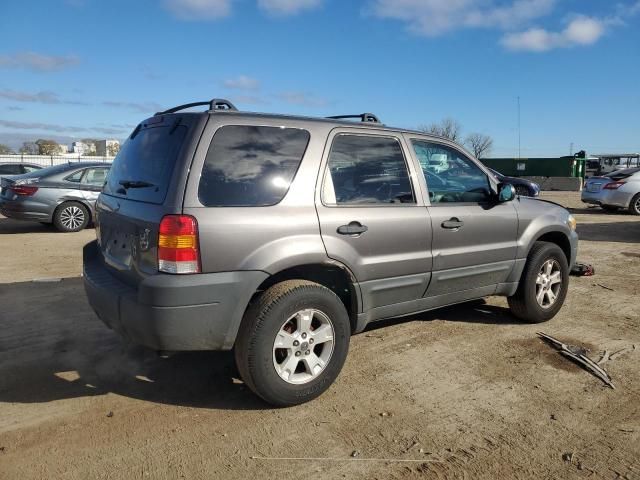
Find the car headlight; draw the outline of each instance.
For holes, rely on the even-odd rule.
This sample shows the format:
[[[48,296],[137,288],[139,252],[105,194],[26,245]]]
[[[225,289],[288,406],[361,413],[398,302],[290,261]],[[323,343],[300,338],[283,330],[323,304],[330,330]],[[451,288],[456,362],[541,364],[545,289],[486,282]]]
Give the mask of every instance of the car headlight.
[[[574,216],[573,215],[569,215],[566,221],[567,224],[572,231],[575,231],[576,229],[577,222]]]

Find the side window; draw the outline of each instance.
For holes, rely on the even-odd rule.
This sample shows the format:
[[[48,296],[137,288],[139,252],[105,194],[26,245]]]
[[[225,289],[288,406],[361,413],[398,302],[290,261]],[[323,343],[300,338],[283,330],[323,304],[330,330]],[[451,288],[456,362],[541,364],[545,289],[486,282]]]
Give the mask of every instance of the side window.
[[[82,183],[102,187],[106,180],[107,172],[107,168],[91,168],[86,171],[87,172],[82,181]]]
[[[85,170],[79,170],[68,176],[64,178],[65,181],[70,182],[76,183],[80,183],[83,174]]]
[[[21,166],[18,164],[10,164],[6,165],[0,165],[0,174],[11,175],[17,174],[21,174]]]
[[[444,203],[480,203],[488,201],[491,197],[491,189],[488,177],[474,162],[457,150],[447,146],[420,140],[412,140],[413,147],[422,169],[428,188],[430,200],[433,205]]]
[[[266,206],[278,204],[285,196],[301,162],[310,137],[310,133],[303,129],[259,126],[240,126],[229,125],[220,128],[216,133],[208,150],[198,189],[198,196],[201,203],[206,206]]]
[[[389,137],[341,134],[334,138],[328,161],[328,166],[323,185],[322,200],[326,205],[339,205],[415,204],[415,199],[401,145],[397,139]]]
[[[24,173],[28,173],[39,170],[39,168],[33,166],[27,165],[23,165],[22,167],[24,171]]]

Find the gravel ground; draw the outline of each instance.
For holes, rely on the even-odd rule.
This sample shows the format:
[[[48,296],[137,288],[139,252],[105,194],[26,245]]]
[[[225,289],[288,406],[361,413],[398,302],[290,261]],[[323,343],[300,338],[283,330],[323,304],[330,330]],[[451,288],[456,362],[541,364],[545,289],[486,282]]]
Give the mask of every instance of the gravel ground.
[[[0,394],[0,479],[63,478],[67,479],[196,478],[354,478],[358,479],[489,478],[640,478],[640,301],[640,218],[583,208],[576,193],[549,193],[544,196],[572,208],[579,222],[580,260],[595,265],[596,277],[572,278],[567,302],[557,317],[546,325],[523,325],[510,316],[504,299],[496,298],[377,324],[352,339],[350,355],[336,384],[316,402],[288,409],[273,409],[256,399],[238,379],[230,353],[188,353],[162,359],[139,347],[125,345],[92,314],[86,302],[80,279],[81,246],[95,235],[93,230],[62,235],[40,225],[0,219]],[[539,330],[590,349],[589,355],[597,360],[605,350],[614,355],[604,364],[617,387],[614,391],[549,348],[534,335]],[[31,282],[42,277],[66,277],[54,283]]]

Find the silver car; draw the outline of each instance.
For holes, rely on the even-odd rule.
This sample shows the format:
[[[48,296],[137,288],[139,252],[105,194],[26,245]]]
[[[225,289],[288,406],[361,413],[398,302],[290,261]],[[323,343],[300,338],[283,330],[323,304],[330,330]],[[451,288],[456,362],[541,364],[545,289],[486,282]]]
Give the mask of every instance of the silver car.
[[[635,215],[640,215],[640,168],[632,168],[613,172],[604,176],[592,177],[586,180],[581,198],[584,203],[602,206],[603,210],[614,211],[621,209],[626,209],[631,213]]]
[[[96,207],[96,241],[84,246],[84,283],[89,302],[101,320],[129,341],[162,351],[207,350],[233,350],[240,375],[248,387],[270,403],[282,406],[303,403],[320,395],[338,376],[348,351],[351,334],[363,331],[369,323],[493,295],[507,296],[512,312],[524,321],[537,323],[552,319],[561,308],[568,291],[570,270],[577,256],[576,221],[567,210],[554,203],[516,195],[514,186],[501,182],[457,144],[442,137],[385,126],[371,113],[321,119],[240,112],[225,99],[181,105],[144,120],[136,127],[116,157]],[[199,105],[208,107],[204,112],[183,111]],[[430,170],[437,160],[438,174]]]
[[[110,164],[91,162],[77,162],[53,166],[21,175],[16,175],[2,178],[0,185],[0,213],[9,218],[36,221],[47,224],[52,223],[59,230],[65,232],[74,232],[84,229],[92,219],[96,200],[106,180]]]

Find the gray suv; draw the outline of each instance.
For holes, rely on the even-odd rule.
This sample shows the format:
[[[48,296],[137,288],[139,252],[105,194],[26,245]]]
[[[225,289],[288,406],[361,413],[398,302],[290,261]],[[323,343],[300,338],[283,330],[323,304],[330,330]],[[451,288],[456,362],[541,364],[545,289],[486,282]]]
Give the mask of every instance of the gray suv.
[[[84,248],[84,283],[91,306],[104,322],[128,340],[160,351],[233,350],[243,382],[267,402],[280,406],[300,404],[321,395],[337,377],[346,358],[351,335],[363,331],[370,322],[423,311],[493,295],[507,296],[513,314],[527,322],[549,321],[560,309],[567,293],[570,267],[575,261],[578,241],[574,218],[561,206],[542,200],[516,196],[512,185],[498,184],[488,170],[453,141],[418,132],[386,127],[372,114],[317,119],[238,112],[229,101],[216,99],[162,111],[138,125],[118,154],[96,206],[96,240]],[[206,112],[183,111],[199,105],[208,105]]]

